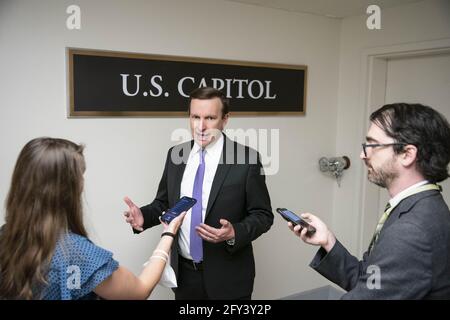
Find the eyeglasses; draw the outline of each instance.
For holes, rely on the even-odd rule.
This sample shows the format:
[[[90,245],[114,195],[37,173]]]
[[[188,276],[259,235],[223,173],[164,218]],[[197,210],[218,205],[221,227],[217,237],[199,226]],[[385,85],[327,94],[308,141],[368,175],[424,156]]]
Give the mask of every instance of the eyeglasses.
[[[372,144],[362,143],[362,147],[365,157],[367,157],[367,153],[366,148],[383,147],[387,146],[402,145],[408,145],[405,143],[396,143],[378,144]]]

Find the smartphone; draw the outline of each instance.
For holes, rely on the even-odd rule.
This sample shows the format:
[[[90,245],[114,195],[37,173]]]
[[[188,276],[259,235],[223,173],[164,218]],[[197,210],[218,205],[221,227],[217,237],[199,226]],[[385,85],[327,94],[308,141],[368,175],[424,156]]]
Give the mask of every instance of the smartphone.
[[[311,235],[316,232],[316,229],[300,217],[291,211],[285,208],[277,208],[276,211],[287,221],[293,223],[294,227],[295,225],[299,225],[303,228],[307,228],[307,235]]]
[[[196,199],[184,196],[171,208],[166,211],[161,217],[161,220],[167,223],[169,223],[175,218],[183,212],[188,210],[192,207],[194,206],[197,201]]]

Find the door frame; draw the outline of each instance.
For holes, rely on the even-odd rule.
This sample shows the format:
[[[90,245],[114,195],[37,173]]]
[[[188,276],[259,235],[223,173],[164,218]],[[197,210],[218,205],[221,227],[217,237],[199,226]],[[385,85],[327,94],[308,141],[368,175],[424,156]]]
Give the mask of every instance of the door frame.
[[[367,120],[370,114],[379,107],[385,104],[387,73],[388,60],[394,58],[405,58],[423,56],[432,56],[445,53],[450,53],[450,38],[445,38],[436,40],[395,45],[365,49],[362,54],[362,59],[361,78],[363,82],[362,93],[360,96],[360,105],[364,106],[363,120],[364,126],[364,136],[367,131],[369,124]],[[379,214],[384,209],[379,207],[379,195],[381,189],[368,181],[365,166],[361,166],[360,179],[360,184],[361,188],[360,192],[359,215],[358,219],[359,223],[357,248],[360,255],[364,253],[372,236],[373,232],[378,221]]]

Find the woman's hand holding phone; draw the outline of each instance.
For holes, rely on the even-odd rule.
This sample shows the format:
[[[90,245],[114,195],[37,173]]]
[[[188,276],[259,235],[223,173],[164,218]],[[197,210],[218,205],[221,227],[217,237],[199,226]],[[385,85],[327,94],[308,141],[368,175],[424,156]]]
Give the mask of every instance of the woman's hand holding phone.
[[[177,234],[178,230],[182,223],[186,214],[186,210],[179,215],[177,217],[173,218],[169,224],[161,220],[161,222],[164,228],[164,232],[170,232],[174,234]]]

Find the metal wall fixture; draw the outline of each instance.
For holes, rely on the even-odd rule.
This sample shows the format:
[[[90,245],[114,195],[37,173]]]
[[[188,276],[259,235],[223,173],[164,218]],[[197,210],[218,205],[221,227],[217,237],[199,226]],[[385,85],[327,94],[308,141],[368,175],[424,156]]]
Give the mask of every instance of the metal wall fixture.
[[[321,172],[326,172],[330,173],[336,178],[338,185],[339,186],[340,186],[340,182],[343,174],[343,171],[349,168],[350,166],[350,160],[347,156],[343,156],[341,157],[331,157],[329,158],[325,157],[321,157],[319,160],[319,167]]]

